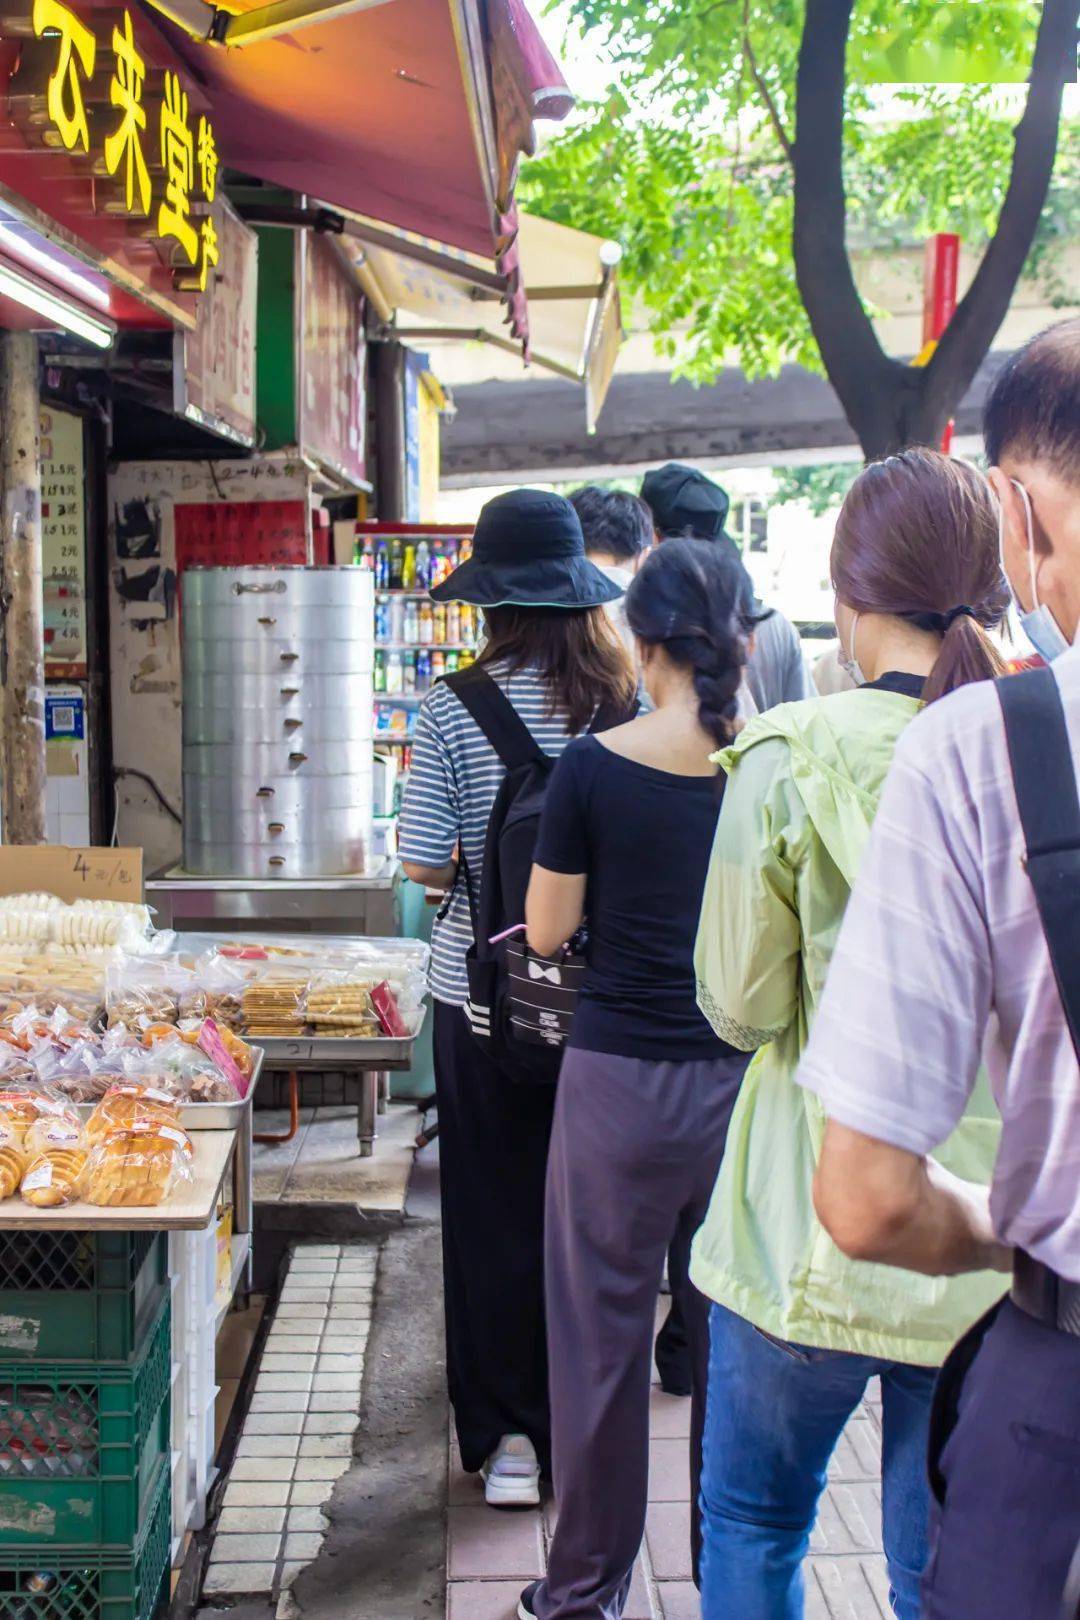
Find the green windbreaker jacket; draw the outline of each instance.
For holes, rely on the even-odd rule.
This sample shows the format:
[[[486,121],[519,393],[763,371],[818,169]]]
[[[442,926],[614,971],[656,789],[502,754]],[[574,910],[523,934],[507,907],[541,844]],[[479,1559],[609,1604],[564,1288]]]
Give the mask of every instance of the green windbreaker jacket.
[[[750,721],[733,746],[716,756],[728,779],[706,886],[695,956],[699,1004],[721,1037],[744,1050],[758,1048],[741,1088],[708,1216],[694,1243],[691,1276],[700,1290],[766,1332],[787,1341],[923,1365],[939,1365],[956,1339],[1005,1291],[1005,1278],[993,1273],[938,1279],[845,1258],[828,1237],[813,1212],[812,1183],[823,1137],[824,1115],[817,1099],[793,1079],[820,999],[844,911],[899,735],[920,709],[917,700],[888,691],[860,690],[776,708]],[[949,1169],[970,1181],[989,1182],[1000,1125],[985,1080],[980,1080],[966,1115],[936,1157]]]

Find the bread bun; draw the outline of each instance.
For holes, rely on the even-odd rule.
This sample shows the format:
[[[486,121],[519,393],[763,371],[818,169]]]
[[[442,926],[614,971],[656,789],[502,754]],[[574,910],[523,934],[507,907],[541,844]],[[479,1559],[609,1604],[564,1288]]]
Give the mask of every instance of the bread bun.
[[[86,1126],[86,1141],[93,1148],[117,1130],[126,1130],[139,1123],[179,1126],[179,1111],[177,1105],[167,1094],[147,1085],[132,1082],[113,1087],[96,1107]]]
[[[19,1147],[5,1142],[0,1147],[0,1199],[7,1199],[18,1189],[26,1166],[26,1157]]]
[[[57,1148],[41,1154],[30,1160],[22,1178],[21,1191],[24,1201],[37,1208],[61,1207],[73,1202],[79,1197],[81,1180],[86,1163],[86,1153]]]

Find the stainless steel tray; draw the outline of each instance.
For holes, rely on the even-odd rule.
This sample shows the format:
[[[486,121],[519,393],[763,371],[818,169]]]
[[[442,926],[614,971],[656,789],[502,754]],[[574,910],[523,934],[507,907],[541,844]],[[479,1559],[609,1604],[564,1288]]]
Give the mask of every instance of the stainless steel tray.
[[[358,1067],[366,1069],[405,1068],[411,1066],[415,1043],[424,1026],[422,1021],[415,1032],[404,1038],[325,1037],[309,1036],[287,1037],[257,1037],[260,1047],[264,1050],[266,1067],[275,1070],[297,1068],[334,1070]]]
[[[253,1071],[246,1096],[233,1102],[207,1103],[186,1103],[180,1105],[180,1123],[186,1130],[241,1129],[246,1114],[251,1111],[255,1092],[263,1067],[265,1055],[262,1044],[251,1044],[254,1057]],[[77,1104],[77,1111],[82,1119],[87,1120],[93,1112],[95,1104]]]

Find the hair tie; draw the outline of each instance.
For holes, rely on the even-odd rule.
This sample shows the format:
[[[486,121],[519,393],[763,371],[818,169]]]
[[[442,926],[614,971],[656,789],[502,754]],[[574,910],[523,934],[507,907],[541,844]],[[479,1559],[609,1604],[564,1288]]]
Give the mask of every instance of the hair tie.
[[[944,625],[946,631],[958,619],[965,616],[977,619],[976,611],[969,605],[959,605],[943,615]]]

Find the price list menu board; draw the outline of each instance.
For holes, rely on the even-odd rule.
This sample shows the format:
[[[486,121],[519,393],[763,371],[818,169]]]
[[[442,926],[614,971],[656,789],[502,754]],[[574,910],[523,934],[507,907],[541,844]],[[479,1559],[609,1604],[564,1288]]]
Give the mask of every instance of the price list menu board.
[[[83,423],[80,418],[48,407],[41,412],[41,493],[45,660],[47,680],[83,680],[87,678],[85,516]]]

